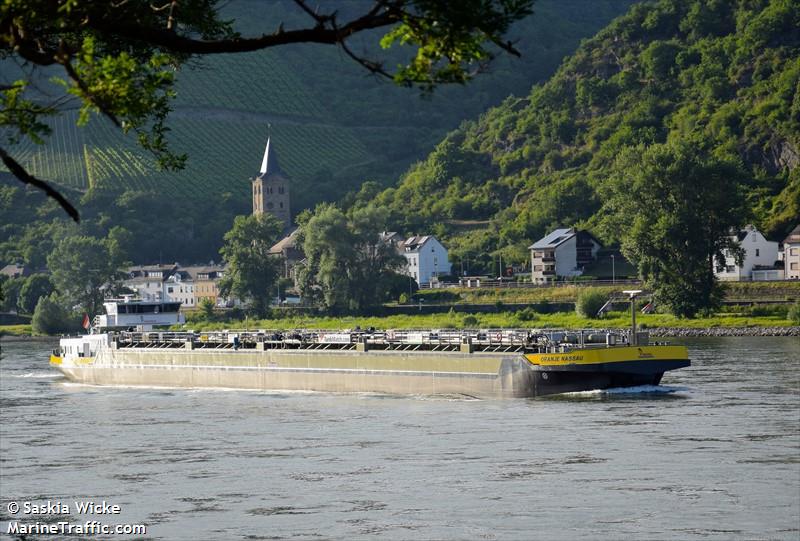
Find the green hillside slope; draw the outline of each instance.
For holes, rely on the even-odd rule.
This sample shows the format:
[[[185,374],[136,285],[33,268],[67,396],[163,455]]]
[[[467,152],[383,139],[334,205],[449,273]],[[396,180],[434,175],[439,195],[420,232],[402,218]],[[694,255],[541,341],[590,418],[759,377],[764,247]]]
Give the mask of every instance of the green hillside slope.
[[[748,173],[751,218],[766,234],[781,239],[800,217],[800,5],[796,0],[744,0],[737,2],[686,0],[666,0],[636,6],[579,48],[547,83],[535,87],[527,97],[511,99],[448,135],[426,159],[412,167],[396,186],[380,194],[378,202],[389,207],[408,231],[432,230],[448,238],[456,258],[502,253],[506,261],[525,262],[529,256],[526,247],[556,225],[587,226],[608,241],[615,241],[614,233],[598,229],[598,211],[603,200],[603,188],[617,156],[624,147],[677,140],[702,141],[716,154],[737,156]],[[366,194],[361,204],[376,194]]]
[[[73,188],[156,190],[168,196],[206,198],[225,192],[233,194],[246,209],[250,177],[258,170],[269,123],[281,165],[296,184],[292,207],[296,212],[321,200],[335,200],[368,178],[389,183],[413,162],[426,154],[447,131],[515,92],[524,92],[534,82],[550,76],[564,56],[573,51],[580,39],[593,33],[629,6],[632,0],[601,0],[588,11],[583,0],[541,0],[533,17],[519,23],[511,35],[524,55],[522,59],[502,59],[475,81],[476,85],[438,91],[430,99],[421,99],[417,91],[395,87],[389,82],[368,77],[365,71],[335,48],[317,45],[299,45],[245,54],[214,56],[199,60],[179,74],[170,139],[177,150],[189,153],[187,170],[175,173],[158,172],[147,154],[137,148],[132,139],[121,136],[105,119],[95,118],[85,128],[75,128],[73,114],[54,121],[52,143],[41,147],[25,141],[11,152],[35,174]],[[241,0],[222,3],[224,16],[237,20],[237,28],[249,35],[272,31],[281,21],[289,27],[309,24],[307,19],[291,1],[265,3],[259,0]],[[342,11],[363,9],[363,2],[341,1]],[[358,48],[377,42],[374,36],[359,37]],[[13,79],[13,69],[4,69],[3,79]],[[381,49],[371,51],[378,59],[387,56]]]

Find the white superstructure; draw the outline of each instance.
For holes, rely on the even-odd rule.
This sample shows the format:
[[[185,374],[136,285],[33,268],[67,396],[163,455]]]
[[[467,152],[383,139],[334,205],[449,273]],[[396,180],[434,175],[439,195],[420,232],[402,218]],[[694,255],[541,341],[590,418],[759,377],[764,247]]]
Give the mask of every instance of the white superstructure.
[[[180,312],[181,302],[168,302],[135,300],[128,298],[121,299],[111,299],[104,303],[105,314],[96,317],[93,327],[97,329],[133,328],[144,331],[151,330],[153,326],[167,326],[186,322],[185,318]]]

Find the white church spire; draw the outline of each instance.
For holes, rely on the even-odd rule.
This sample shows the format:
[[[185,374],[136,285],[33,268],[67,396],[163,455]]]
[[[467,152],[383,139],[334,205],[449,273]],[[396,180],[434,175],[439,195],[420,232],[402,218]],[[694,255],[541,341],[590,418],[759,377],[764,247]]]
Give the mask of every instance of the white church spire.
[[[275,149],[271,149],[271,137],[268,137],[259,173],[260,178],[275,174],[281,173],[276,156]]]
[[[264,154],[260,170],[260,173],[263,174],[267,173],[268,166],[269,162],[269,158],[270,142],[271,138],[268,137]]]

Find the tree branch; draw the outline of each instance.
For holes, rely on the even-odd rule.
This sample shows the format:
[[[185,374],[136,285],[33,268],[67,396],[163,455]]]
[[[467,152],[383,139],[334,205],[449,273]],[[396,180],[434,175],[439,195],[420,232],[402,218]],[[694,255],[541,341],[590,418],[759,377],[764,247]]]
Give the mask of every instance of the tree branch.
[[[122,125],[118,118],[102,103],[91,93],[85,82],[77,73],[69,60],[69,57],[66,57],[60,61],[68,75],[75,83],[82,92],[82,98],[96,106],[116,127],[121,127]]]
[[[30,185],[42,191],[48,196],[56,200],[62,208],[76,223],[80,223],[80,217],[78,212],[66,199],[63,195],[46,182],[35,177],[29,173],[0,146],[0,157],[8,169],[22,182]]]
[[[340,27],[330,27],[318,25],[313,28],[309,28],[286,31],[280,29],[275,33],[255,38],[241,38],[218,40],[198,40],[180,35],[166,29],[135,25],[120,21],[111,22],[107,20],[95,19],[89,21],[88,26],[111,37],[143,41],[174,52],[189,54],[211,54],[249,52],[280,45],[308,42],[328,44],[340,43],[349,36],[362,31],[386,26],[399,21],[398,15],[387,10],[383,13],[376,13],[374,9],[362,17],[355,19]]]

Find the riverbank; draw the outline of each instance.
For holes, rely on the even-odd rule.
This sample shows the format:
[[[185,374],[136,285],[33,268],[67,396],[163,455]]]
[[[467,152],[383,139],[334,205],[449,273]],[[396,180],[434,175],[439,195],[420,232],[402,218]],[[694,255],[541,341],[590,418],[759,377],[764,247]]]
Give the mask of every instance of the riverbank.
[[[469,304],[475,305],[497,304],[574,303],[580,295],[586,292],[594,292],[610,297],[615,295],[624,297],[622,292],[627,289],[638,289],[642,286],[632,286],[628,284],[598,286],[567,283],[558,283],[553,285],[534,287],[530,284],[526,287],[519,287],[515,284],[510,284],[506,287],[478,288],[450,288],[419,290],[414,297],[423,300],[425,304],[440,304],[445,303],[454,305]],[[759,304],[790,303],[800,299],[800,281],[785,281],[771,282],[723,282],[723,298],[724,302],[730,304]]]
[[[454,312],[439,314],[406,314],[376,317],[357,316],[337,317],[326,317],[300,316],[277,319],[230,321],[206,321],[202,319],[191,319],[182,329],[222,330],[227,329],[290,329],[301,328],[336,329],[373,328],[382,329],[407,329],[520,328],[571,329],[594,328],[626,328],[630,326],[629,312],[613,312],[600,319],[585,318],[573,313],[539,314],[529,310],[515,312],[469,314]],[[666,314],[650,314],[637,317],[640,329],[652,332],[654,336],[800,336],[800,327],[779,316],[752,316],[721,314],[706,318],[682,319]]]
[[[629,314],[621,312],[611,313],[608,317],[597,319],[584,318],[572,313],[538,314],[527,312],[506,312],[489,314],[464,314],[460,313],[405,315],[378,317],[348,316],[344,317],[310,316],[275,319],[211,321],[192,319],[186,325],[173,327],[172,330],[276,329],[295,329],[299,328],[332,330],[361,328],[396,329],[530,328],[557,329],[626,328],[630,326]],[[691,337],[716,336],[800,336],[800,326],[793,325],[788,320],[773,316],[747,316],[721,315],[707,318],[681,319],[666,314],[653,314],[636,317],[641,330],[650,332],[652,336]],[[38,339],[47,338],[31,336],[30,326],[0,326],[0,340]]]
[[[653,337],[757,337],[761,336],[766,337],[774,337],[778,336],[791,337],[800,337],[800,326],[788,326],[786,327],[720,327],[698,328],[677,328],[673,327],[657,328],[650,328],[646,329]]]

